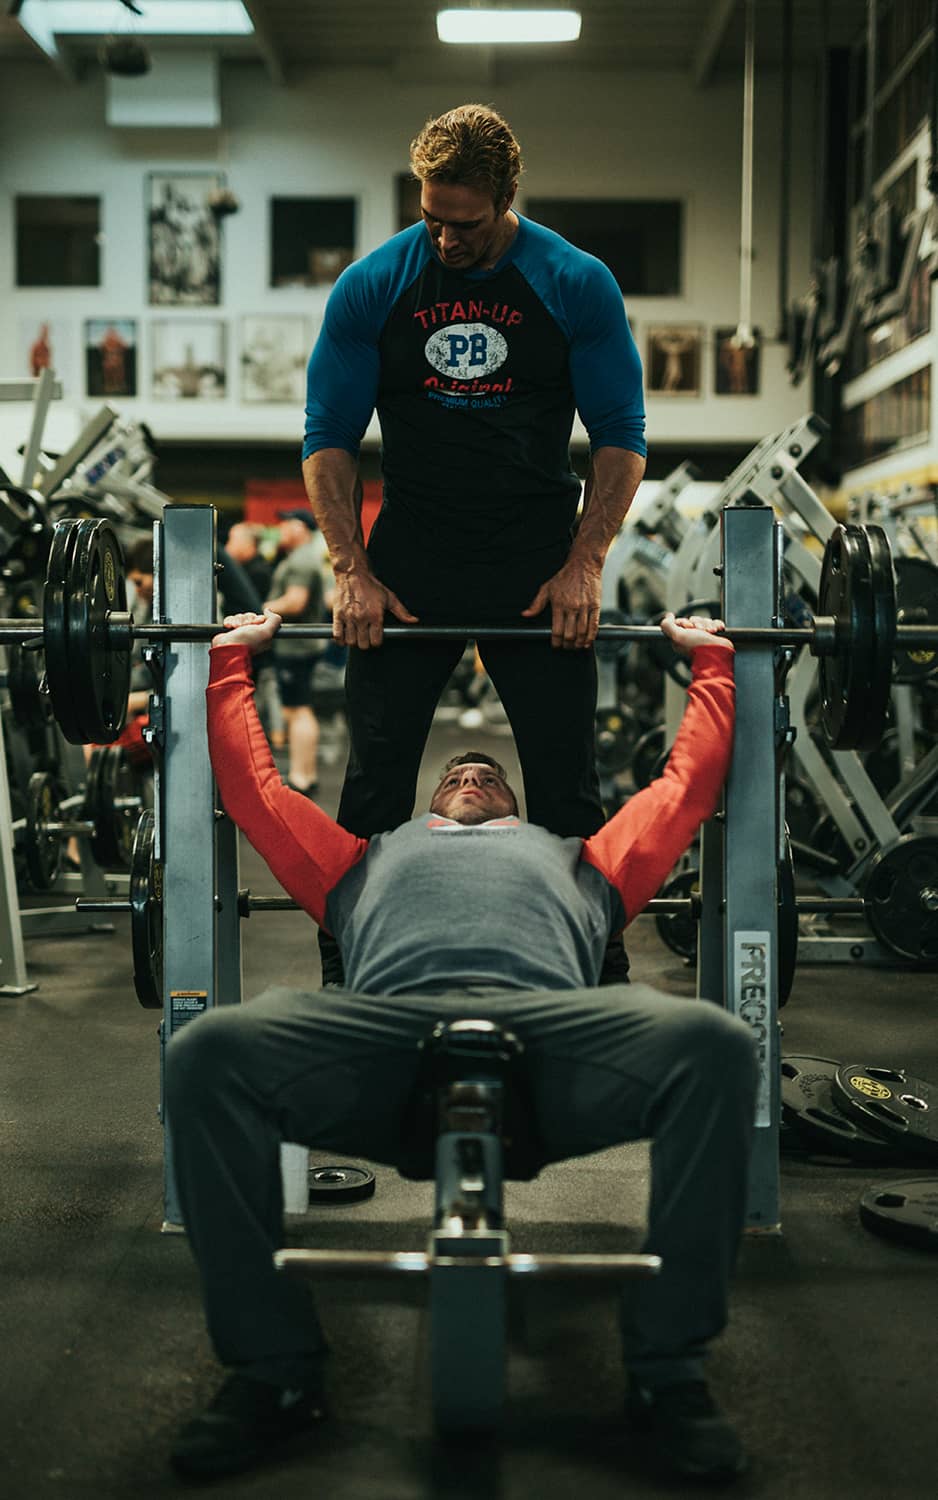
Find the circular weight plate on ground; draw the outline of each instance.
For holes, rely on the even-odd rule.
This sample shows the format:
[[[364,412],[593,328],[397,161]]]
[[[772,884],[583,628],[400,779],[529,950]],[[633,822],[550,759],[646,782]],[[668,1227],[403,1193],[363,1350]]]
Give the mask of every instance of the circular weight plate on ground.
[[[655,915],[655,924],[658,934],[669,949],[690,963],[696,961],[698,942],[698,919],[692,910],[686,913],[661,913]],[[699,870],[694,866],[680,872],[665,884],[658,893],[662,899],[680,899],[699,895]]]
[[[938,1162],[938,1087],[909,1075],[905,1070],[851,1063],[837,1067],[832,1080],[832,1096],[835,1104],[851,1118],[859,1121],[906,1154]]]
[[[80,520],[69,573],[67,616],[68,657],[80,716],[82,743],[110,743],[118,737],[125,723],[132,664],[129,644],[117,646],[108,628],[108,615],[126,610],[126,587],[121,547],[109,523],[100,519]]]
[[[43,639],[47,682],[53,714],[66,740],[72,743],[83,743],[80,706],[70,666],[67,635],[68,597],[70,575],[79,522],[66,519],[56,524],[49,555],[43,601]]]
[[[938,1250],[938,1177],[917,1177],[871,1186],[860,1200],[859,1213],[862,1224],[876,1234],[927,1250]]]
[[[781,1096],[782,1118],[794,1137],[791,1144],[800,1150],[810,1148],[822,1154],[844,1157],[872,1164],[888,1164],[896,1160],[897,1152],[884,1138],[868,1128],[862,1121],[851,1118],[838,1108],[833,1098],[833,1079],[839,1063],[819,1056],[783,1056],[781,1063]]]
[[[635,743],[633,748],[630,769],[635,786],[640,789],[646,787],[651,781],[656,765],[665,751],[665,725],[655,725],[643,734]]]
[[[595,742],[597,767],[601,774],[614,775],[626,770],[629,764],[635,728],[635,715],[629,708],[611,708],[597,709],[595,720]]]
[[[139,779],[122,745],[103,745],[92,752],[94,775],[90,763],[86,802],[87,816],[96,824],[91,846],[95,860],[101,868],[111,871],[128,871],[131,866],[137,823],[142,803]]]
[[[821,722],[828,744],[834,749],[854,749],[862,745],[867,732],[867,704],[874,653],[874,602],[869,549],[860,526],[835,526],[825,549],[818,598],[818,613],[822,616],[833,616],[837,622],[837,648],[833,653],[821,655],[818,660],[818,676],[821,705]]]
[[[36,772],[29,779],[26,798],[26,824],[23,845],[26,872],[29,883],[34,891],[45,892],[53,888],[59,873],[62,848],[61,835],[46,832],[47,825],[59,821],[59,801],[53,776],[45,772]]]
[[[874,629],[864,721],[858,748],[868,749],[879,743],[885,730],[891,700],[897,620],[896,585],[891,549],[885,531],[877,525],[867,525],[861,532],[869,553]]]
[[[129,883],[131,910],[131,930],[134,972],[134,987],[140,1004],[145,1008],[161,1009],[163,1001],[162,865],[155,860],[155,820],[152,810],[146,810],[139,815],[133,849]]]
[[[871,867],[863,892],[868,920],[876,938],[898,956],[925,967],[938,965],[938,835],[906,834],[895,844],[878,855]]]
[[[371,1197],[375,1191],[375,1174],[364,1167],[344,1165],[310,1166],[309,1175],[309,1197],[311,1203],[331,1205],[361,1201]]]
[[[908,625],[928,625],[938,629],[938,568],[925,558],[911,556],[895,558],[897,623]],[[911,651],[901,650],[896,652],[894,659],[894,679],[900,683],[914,683],[932,674],[938,667],[938,649],[921,647]]]

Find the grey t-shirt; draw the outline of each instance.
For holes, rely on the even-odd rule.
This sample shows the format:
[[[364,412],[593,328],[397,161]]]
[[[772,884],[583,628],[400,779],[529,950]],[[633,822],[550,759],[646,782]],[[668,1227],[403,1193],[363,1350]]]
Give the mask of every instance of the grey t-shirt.
[[[427,813],[392,831],[372,838],[364,856],[340,879],[327,898],[326,919],[342,950],[347,987],[356,992],[382,994],[460,989],[467,984],[508,988],[557,990],[596,985],[609,933],[625,924],[620,897],[599,870],[581,858],[582,840],[560,837],[512,817],[468,827]]]
[[[308,590],[307,607],[298,615],[292,615],[284,622],[291,624],[311,623],[318,624],[323,623],[324,601],[324,587],[321,563],[321,546],[312,538],[283,557],[275,568],[271,582],[269,597],[276,600],[292,586],[298,585]],[[326,642],[313,640],[294,640],[278,636],[274,644],[274,655],[284,659],[294,659],[318,655],[324,649]]]

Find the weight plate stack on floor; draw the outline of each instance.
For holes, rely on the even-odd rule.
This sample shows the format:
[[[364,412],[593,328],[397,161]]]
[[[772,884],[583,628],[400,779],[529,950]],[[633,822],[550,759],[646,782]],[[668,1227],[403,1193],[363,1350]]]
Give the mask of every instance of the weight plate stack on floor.
[[[781,1088],[782,1122],[792,1134],[782,1136],[782,1151],[814,1151],[827,1156],[844,1157],[871,1165],[891,1165],[902,1155],[891,1143],[860,1120],[849,1117],[838,1107],[833,1095],[833,1081],[840,1063],[821,1057],[792,1055],[783,1057],[781,1064]]]
[[[881,1137],[909,1158],[938,1164],[938,1087],[910,1075],[903,1069],[848,1063],[837,1068],[832,1079],[832,1097],[838,1107],[850,1118]]]
[[[889,1182],[869,1188],[860,1200],[859,1213],[861,1221],[866,1228],[883,1237],[928,1250],[938,1250],[938,1177],[919,1177]]]

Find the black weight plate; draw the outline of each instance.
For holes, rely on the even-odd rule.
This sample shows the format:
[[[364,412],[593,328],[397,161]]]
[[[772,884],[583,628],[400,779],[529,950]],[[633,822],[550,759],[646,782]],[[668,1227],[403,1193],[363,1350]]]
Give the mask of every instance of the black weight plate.
[[[872,1164],[888,1164],[896,1160],[897,1152],[882,1136],[867,1128],[863,1122],[847,1116],[837,1106],[833,1097],[833,1079],[840,1064],[832,1060],[811,1056],[783,1056],[781,1063],[781,1104],[783,1121],[794,1134],[793,1145],[800,1148],[811,1147],[823,1154],[850,1158]]]
[[[890,545],[884,529],[876,525],[868,525],[861,530],[869,552],[874,632],[863,728],[858,748],[868,749],[879,743],[885,730],[891,700],[897,620],[896,583]]]
[[[687,913],[661,913],[655,915],[655,924],[658,934],[669,949],[689,962],[696,962],[698,943],[698,920],[692,909]],[[695,894],[699,895],[699,870],[694,866],[680,872],[662,887],[659,894],[662,899],[677,899],[688,898]]]
[[[898,1240],[922,1249],[938,1250],[938,1177],[918,1177],[871,1186],[860,1200],[859,1213],[861,1221],[866,1228],[886,1238]]]
[[[908,1155],[938,1161],[938,1087],[910,1076],[905,1070],[851,1063],[838,1066],[832,1081],[832,1096],[836,1105],[852,1119],[861,1121],[867,1128],[883,1137]]]
[[[50,834],[46,830],[48,824],[59,821],[59,800],[53,778],[49,773],[36,772],[29,779],[26,797],[26,825],[23,848],[27,878],[34,892],[50,891],[56,883],[60,868],[62,841],[59,834]]]
[[[888,849],[879,854],[872,865],[863,890],[867,917],[874,934],[881,943],[899,956],[927,968],[938,963],[938,835],[906,834]]]
[[[375,1174],[366,1168],[346,1165],[326,1165],[309,1168],[309,1195],[311,1203],[332,1205],[362,1201],[371,1197],[375,1191]]]
[[[635,728],[635,714],[630,708],[597,709],[595,721],[595,746],[597,767],[602,774],[614,775],[628,768]]]
[[[646,787],[653,778],[655,768],[665,751],[665,725],[659,724],[646,731],[636,742],[632,751],[631,772],[635,786],[640,789]]]
[[[53,714],[66,740],[72,743],[84,743],[81,728],[81,711],[70,666],[68,648],[68,596],[71,568],[79,522],[66,519],[56,524],[49,555],[43,605],[43,630],[46,677]]]
[[[856,749],[876,742],[864,738],[869,732],[867,721],[867,703],[874,657],[874,594],[871,576],[870,552],[860,526],[835,526],[825,550],[818,596],[820,616],[833,616],[837,622],[837,650],[819,657],[818,675],[822,725],[828,744],[834,749]]]
[[[130,645],[117,647],[108,629],[108,614],[126,611],[126,587],[121,547],[110,525],[102,519],[80,520],[69,573],[67,613],[68,655],[81,722],[81,743],[110,743],[118,737],[125,723],[131,674]]]
[[[138,820],[132,856],[129,885],[135,992],[140,1003],[144,1008],[161,1009],[163,1004],[162,865],[155,860],[155,821],[153,812],[148,809],[141,813]]]
[[[798,946],[798,920],[793,856],[790,839],[786,830],[784,858],[779,862],[777,878],[778,919],[777,926],[778,1004],[779,1008],[785,1005],[791,994],[796,969]]]
[[[43,670],[42,652],[25,650],[21,644],[13,643],[8,648],[7,683],[13,715],[17,723],[25,729],[43,729],[48,721],[47,701],[40,691],[40,681]],[[37,619],[37,629],[41,625]]]
[[[94,775],[89,763],[87,814],[96,826],[92,841],[92,852],[99,867],[111,871],[128,871],[131,865],[137,822],[142,802],[138,779],[123,747],[118,745],[103,745],[93,751]]]
[[[938,628],[938,568],[925,558],[912,556],[895,558],[897,623],[908,625],[929,625]],[[894,677],[898,683],[914,683],[932,674],[938,666],[938,651],[924,647],[909,651],[896,651],[894,659]]]

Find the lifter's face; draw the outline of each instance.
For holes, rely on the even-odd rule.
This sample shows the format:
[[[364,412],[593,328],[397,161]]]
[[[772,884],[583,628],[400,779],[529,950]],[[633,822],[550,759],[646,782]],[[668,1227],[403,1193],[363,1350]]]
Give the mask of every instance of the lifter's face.
[[[516,219],[508,213],[514,196],[514,188],[496,203],[487,192],[466,185],[426,181],[421,188],[421,212],[436,253],[444,264],[461,270],[492,265],[500,258],[514,234]]]
[[[514,795],[507,783],[492,767],[482,763],[471,763],[454,767],[446,773],[436,790],[430,805],[430,812],[468,826],[480,824],[491,819],[513,816],[515,809]]]

